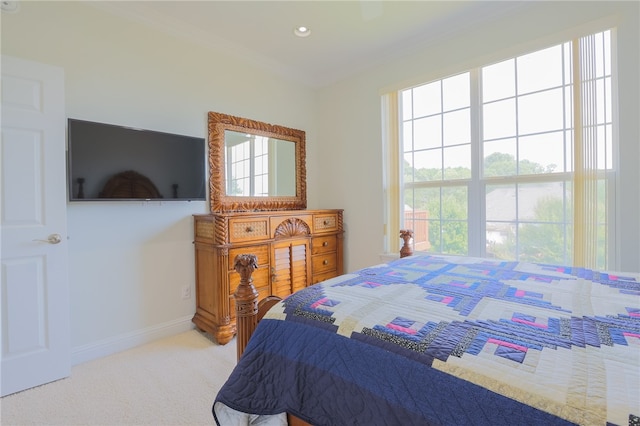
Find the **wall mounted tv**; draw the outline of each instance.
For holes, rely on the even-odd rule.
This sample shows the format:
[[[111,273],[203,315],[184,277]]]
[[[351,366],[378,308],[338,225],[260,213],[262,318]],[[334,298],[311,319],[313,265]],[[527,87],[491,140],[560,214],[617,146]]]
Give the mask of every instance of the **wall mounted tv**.
[[[121,200],[160,200],[165,201],[206,200],[205,151],[205,138],[192,137],[68,118],[68,188],[70,201]]]

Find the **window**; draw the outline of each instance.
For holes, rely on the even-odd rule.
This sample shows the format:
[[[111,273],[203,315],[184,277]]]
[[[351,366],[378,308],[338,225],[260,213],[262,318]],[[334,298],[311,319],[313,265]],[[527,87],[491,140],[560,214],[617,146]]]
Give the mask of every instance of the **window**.
[[[613,216],[608,213],[614,192],[611,41],[611,32],[607,31],[578,39],[394,93],[387,100],[390,129],[397,128],[397,138],[390,134],[389,141],[397,140],[397,145],[390,145],[398,152],[397,191],[389,190],[389,201],[400,208],[400,214],[389,214],[390,224],[414,230],[413,250],[548,263],[558,263],[603,268],[607,265],[609,236],[613,236]]]

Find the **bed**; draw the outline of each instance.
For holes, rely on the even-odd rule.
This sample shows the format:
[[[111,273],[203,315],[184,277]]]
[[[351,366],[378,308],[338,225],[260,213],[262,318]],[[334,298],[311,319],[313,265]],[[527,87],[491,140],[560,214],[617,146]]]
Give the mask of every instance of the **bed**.
[[[315,425],[640,425],[640,274],[617,274],[572,267],[465,257],[416,254],[347,274],[308,287],[282,300],[259,305],[251,287],[252,258],[236,259],[236,268],[242,277],[238,298],[238,335],[239,363],[215,398],[212,411],[217,425],[264,424],[287,425],[287,416]]]

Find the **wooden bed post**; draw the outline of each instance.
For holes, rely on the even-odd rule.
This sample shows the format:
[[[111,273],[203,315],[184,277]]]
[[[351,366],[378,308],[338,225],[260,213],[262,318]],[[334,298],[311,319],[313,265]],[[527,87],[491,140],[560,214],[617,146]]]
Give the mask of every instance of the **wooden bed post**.
[[[409,242],[413,236],[413,230],[412,230],[406,229],[408,230],[400,230],[400,237],[404,240],[404,244],[400,251],[400,256],[401,258],[413,255],[413,251],[411,246],[410,246]]]
[[[259,296],[258,292],[253,284],[252,273],[257,267],[257,256],[250,254],[242,254],[237,256],[234,261],[234,269],[240,274],[241,280],[234,294],[236,304],[237,352],[238,361],[256,327],[258,319],[258,300]]]

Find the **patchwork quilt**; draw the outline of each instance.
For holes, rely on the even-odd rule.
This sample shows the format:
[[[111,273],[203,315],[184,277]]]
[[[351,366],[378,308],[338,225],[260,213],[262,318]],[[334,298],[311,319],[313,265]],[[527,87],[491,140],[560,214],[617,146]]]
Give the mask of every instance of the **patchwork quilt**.
[[[217,424],[244,424],[283,423],[282,413],[289,412],[314,425],[552,425],[569,424],[592,425],[640,425],[640,274],[616,274],[571,267],[448,256],[416,255],[348,274],[312,286],[293,294],[272,308],[259,324],[236,368],[215,399],[213,413]]]

